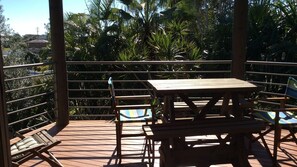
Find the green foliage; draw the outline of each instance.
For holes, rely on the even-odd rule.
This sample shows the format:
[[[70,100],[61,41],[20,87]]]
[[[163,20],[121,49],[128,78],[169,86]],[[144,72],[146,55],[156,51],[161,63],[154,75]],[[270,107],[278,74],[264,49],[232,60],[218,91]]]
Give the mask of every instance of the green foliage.
[[[64,23],[65,33],[66,55],[67,61],[126,61],[159,60],[163,61],[172,60],[193,60],[208,59],[212,60],[225,59],[231,59],[233,16],[234,1],[226,0],[219,1],[213,0],[173,0],[121,0],[117,3],[113,0],[89,0],[88,13],[66,13]],[[249,14],[247,50],[247,59],[252,60],[287,61],[297,61],[297,5],[295,0],[249,0]],[[43,49],[38,53],[33,53],[26,50],[26,41],[34,38],[34,36],[24,36],[23,38],[16,34],[3,43],[5,47],[10,48],[12,56],[5,60],[7,65],[49,61],[50,48]],[[140,70],[147,69],[152,71],[163,70],[174,71],[185,70],[207,70],[207,66],[178,66],[165,66],[141,65],[132,67],[128,65],[121,67],[117,66],[113,67],[103,65],[95,66],[82,65],[74,67],[69,67],[68,71],[85,71]],[[69,87],[75,89],[86,89],[104,87],[104,83],[70,83]],[[99,78],[108,78],[109,74],[101,74],[84,76],[80,74],[69,74],[68,78],[95,80]],[[85,97],[92,97],[105,96],[105,94],[97,94],[93,92],[75,92],[70,96]],[[82,100],[69,102],[78,105],[100,105],[98,101],[89,102]],[[157,76],[151,77],[168,78],[181,78],[194,77],[189,74],[180,74],[180,76],[167,75]],[[125,79],[146,79],[142,76],[122,74],[118,78]],[[22,75],[22,71],[13,71],[9,76]],[[40,72],[47,71],[49,67],[34,68]],[[70,113],[74,114],[84,112],[74,108]],[[0,23],[5,23],[5,18],[0,17]],[[25,82],[13,84],[26,85],[30,83]],[[291,69],[284,69],[284,74]],[[275,78],[268,78],[267,80],[275,80]],[[43,80],[38,80],[33,83],[38,83]],[[0,16],[3,11],[0,7]],[[1,30],[6,28],[0,25]],[[122,86],[126,86],[124,82]]]
[[[283,61],[288,61],[295,62],[297,53],[296,49],[297,47],[297,31],[296,24],[297,26],[296,2],[293,0],[287,0],[283,1],[279,0],[272,3],[268,0],[261,1],[253,1],[250,8],[249,17],[250,20],[249,33],[248,49],[247,56],[249,59],[256,60]]]
[[[250,4],[249,15],[249,32],[248,36],[247,59],[254,60],[270,61],[287,62],[296,62],[297,58],[297,15],[296,16],[297,5],[295,0],[278,0],[274,1],[264,0],[255,0]],[[260,71],[264,71],[267,73],[292,73],[293,68],[291,67],[275,68],[259,67],[255,70]],[[258,78],[249,78],[256,80],[266,82],[281,83],[285,83],[287,79],[286,77],[275,77],[271,75],[266,75],[265,77],[261,76]],[[268,85],[265,89],[265,91],[278,92],[283,92],[282,87],[277,85]]]
[[[53,83],[52,75],[45,74],[51,68],[48,66],[41,66],[18,68],[14,67],[10,69],[10,66],[21,66],[25,64],[39,63],[46,61],[49,56],[49,52],[45,53],[48,49],[42,49],[42,54],[41,52],[29,50],[26,42],[37,38],[39,36],[31,35],[20,36],[19,34],[15,34],[5,23],[6,19],[2,14],[2,5],[0,5],[0,26],[2,45],[5,55],[3,58],[3,62],[4,66],[9,66],[8,69],[4,68],[5,82],[5,97],[8,116],[8,120],[10,124],[10,128],[16,131],[32,125],[35,125],[49,119],[53,120],[54,115],[53,110],[54,110]],[[35,74],[44,74],[44,76],[39,76],[41,77],[33,76]],[[50,111],[45,115],[41,115],[41,113],[45,111]]]
[[[156,60],[196,60],[201,58],[200,55],[200,51],[197,47],[193,41],[187,41],[185,37],[183,36],[179,38],[175,38],[173,33],[169,33],[168,35],[162,32],[158,32],[154,34],[153,34],[151,38],[150,39],[150,43],[153,49],[154,49],[154,53],[156,58]]]
[[[89,6],[89,14],[70,14],[76,16],[66,17],[65,23],[67,47],[67,60],[113,60],[126,61],[149,60],[191,60],[208,59],[212,60],[221,59],[231,59],[232,43],[232,32],[234,1],[225,0],[221,1],[210,0],[212,1],[200,0],[196,1],[188,0],[169,1],[165,0],[119,0],[120,4],[114,5],[112,0],[92,0]],[[249,25],[247,47],[247,59],[254,60],[287,61],[296,61],[296,2],[293,0],[278,1],[262,0],[251,0],[249,3]],[[149,70],[163,70],[153,66],[149,66]],[[165,69],[168,70],[177,70],[185,67],[175,67],[175,69]],[[200,66],[201,70],[207,70],[206,66]],[[194,70],[197,67],[186,67]]]
[[[121,61],[135,61],[148,60],[149,54],[149,52],[147,48],[139,48],[135,42],[131,39],[128,39],[124,42],[126,43],[124,49],[118,53],[120,54],[119,55],[118,60]]]
[[[280,43],[275,45],[270,49],[274,49],[275,56],[277,60],[287,61],[296,62],[297,58],[297,2],[293,0],[286,0],[284,1],[276,1],[274,7],[275,5],[275,12],[276,16],[274,16],[278,26],[277,26],[280,36]]]

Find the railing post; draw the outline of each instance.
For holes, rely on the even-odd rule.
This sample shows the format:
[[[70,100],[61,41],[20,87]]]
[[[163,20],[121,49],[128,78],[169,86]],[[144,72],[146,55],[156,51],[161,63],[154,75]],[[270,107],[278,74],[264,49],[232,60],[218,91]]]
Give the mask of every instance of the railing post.
[[[5,96],[4,82],[3,63],[2,47],[1,42],[1,36],[0,38],[0,166],[3,167],[7,167],[11,166],[11,156],[9,140],[8,131],[8,125],[7,114]]]
[[[238,78],[240,79],[244,79],[245,68],[246,54],[247,37],[248,15],[248,0],[235,0],[234,9],[234,19],[233,24],[232,43],[232,77]]]
[[[69,123],[68,100],[67,77],[66,65],[65,50],[64,34],[63,17],[63,7],[62,0],[49,0],[50,21],[51,35],[52,46],[53,60],[55,64],[55,88],[56,86],[55,92],[56,104],[58,116],[57,117],[57,125],[61,127],[65,126]]]

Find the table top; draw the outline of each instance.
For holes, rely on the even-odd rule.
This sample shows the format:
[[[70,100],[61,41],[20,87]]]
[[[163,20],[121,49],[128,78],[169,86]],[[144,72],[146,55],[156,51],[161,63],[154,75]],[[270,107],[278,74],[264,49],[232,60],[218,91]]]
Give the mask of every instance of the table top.
[[[148,80],[148,82],[155,92],[160,95],[166,95],[182,93],[209,93],[230,92],[252,92],[260,90],[260,87],[257,86],[249,82],[242,80],[234,78],[216,78],[212,79],[177,79],[155,80]]]

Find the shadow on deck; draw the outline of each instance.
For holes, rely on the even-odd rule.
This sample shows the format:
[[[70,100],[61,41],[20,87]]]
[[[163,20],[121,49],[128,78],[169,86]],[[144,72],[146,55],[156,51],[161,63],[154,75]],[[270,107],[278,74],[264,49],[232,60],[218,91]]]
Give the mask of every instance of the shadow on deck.
[[[119,166],[115,151],[116,145],[115,127],[113,122],[100,120],[93,121],[89,120],[83,121],[70,121],[69,125],[63,129],[58,130],[54,123],[43,128],[49,129],[50,133],[63,142],[59,145],[51,149],[54,154],[65,167],[95,167],[93,166],[102,167],[115,167]],[[141,167],[146,165],[140,165],[140,163],[148,161],[147,156],[143,156],[142,153],[144,149],[144,142],[143,138],[139,137],[123,141],[123,154],[130,154],[133,156],[122,159],[122,164],[131,164],[126,167]],[[290,142],[286,143],[282,143],[279,151],[278,162],[281,167],[286,166],[290,167],[297,166],[297,148],[295,143]],[[265,166],[272,166],[271,160],[261,143],[254,143],[250,154],[249,155],[249,161],[252,167]],[[46,162],[42,162],[41,160],[36,158],[22,165],[23,167],[36,166],[40,167],[49,166]],[[266,140],[270,148],[272,148],[273,138],[273,134],[268,134]],[[155,166],[159,166],[159,156],[158,151],[156,151],[157,159],[155,161]],[[226,164],[221,165],[212,165],[214,166],[227,167],[233,165]],[[142,130],[140,129],[132,129],[135,130]],[[156,146],[156,150],[157,150],[158,146]]]

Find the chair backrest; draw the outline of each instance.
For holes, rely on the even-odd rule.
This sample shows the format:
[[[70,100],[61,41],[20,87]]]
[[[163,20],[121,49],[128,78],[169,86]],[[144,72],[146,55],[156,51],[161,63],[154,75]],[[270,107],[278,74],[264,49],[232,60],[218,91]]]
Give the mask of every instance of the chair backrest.
[[[113,97],[115,97],[115,93],[114,88],[112,77],[110,77],[108,81],[108,86],[110,93],[111,97],[115,98]]]
[[[297,99],[297,80],[292,77],[289,77],[288,80],[286,90],[285,95],[295,99]]]
[[[112,108],[113,110],[116,105],[115,92],[112,78],[111,76],[108,81],[108,88],[110,92],[111,100],[111,101]]]

